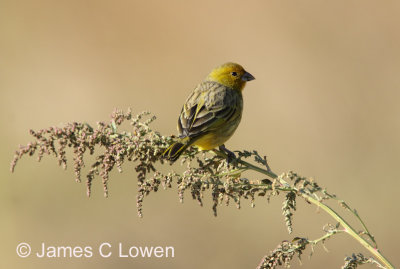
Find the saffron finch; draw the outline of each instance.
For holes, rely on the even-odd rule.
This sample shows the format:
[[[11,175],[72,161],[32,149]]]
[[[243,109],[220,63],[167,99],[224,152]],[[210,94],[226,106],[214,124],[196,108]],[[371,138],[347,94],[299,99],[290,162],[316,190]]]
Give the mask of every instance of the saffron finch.
[[[201,150],[210,150],[219,147],[232,154],[225,148],[224,143],[233,135],[239,124],[242,116],[243,106],[243,101],[242,92],[246,82],[256,79],[250,73],[246,72],[242,66],[238,64],[229,62],[215,68],[211,72],[190,94],[182,108],[178,121],[178,127],[179,139],[168,148],[163,154],[169,161],[176,161],[183,152],[190,146],[195,146]]]

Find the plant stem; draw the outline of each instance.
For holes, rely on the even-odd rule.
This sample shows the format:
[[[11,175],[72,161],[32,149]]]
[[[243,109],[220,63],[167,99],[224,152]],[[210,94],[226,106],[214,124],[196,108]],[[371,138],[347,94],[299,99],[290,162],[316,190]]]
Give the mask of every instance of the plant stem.
[[[364,222],[361,218],[356,210],[351,208],[347,203],[342,200],[338,199],[336,196],[329,194],[325,191],[324,190],[324,194],[333,199],[337,200],[340,204],[342,206],[351,212],[359,221],[363,227],[365,231],[365,233],[370,239],[374,244],[374,248],[378,248],[378,247],[373,235],[370,233]]]
[[[319,238],[314,240],[309,240],[307,241],[313,245],[315,245],[322,241],[323,241],[340,232],[344,232],[344,230],[333,230],[335,231],[327,232],[326,234]]]
[[[382,255],[378,249],[374,247],[357,232],[355,230],[352,226],[335,211],[330,207],[319,200],[313,197],[306,193],[302,192],[295,188],[293,189],[298,193],[305,199],[311,203],[315,204],[317,206],[322,209],[337,221],[344,227],[344,231],[358,241],[362,245],[389,269],[394,269],[394,266]],[[253,170],[259,172],[268,176],[274,179],[279,178],[276,174],[271,171],[266,170],[262,168],[249,163],[243,160],[238,160],[238,162],[244,166],[249,170]],[[282,184],[286,186],[290,184],[283,180],[280,180]],[[356,215],[358,219],[360,219],[357,213]],[[365,224],[361,221],[364,227],[365,229]],[[321,240],[325,239],[323,237]]]
[[[245,166],[246,166],[247,170],[250,169],[259,172],[268,176],[274,179],[279,177],[276,174],[271,171],[269,171],[254,165],[243,160],[238,160],[238,164],[239,163]]]

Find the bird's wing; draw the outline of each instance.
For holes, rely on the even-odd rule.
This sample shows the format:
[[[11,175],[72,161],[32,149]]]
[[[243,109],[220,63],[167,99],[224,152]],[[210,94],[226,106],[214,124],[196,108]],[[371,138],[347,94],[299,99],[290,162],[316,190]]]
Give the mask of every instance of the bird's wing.
[[[178,122],[178,130],[180,137],[197,137],[208,132],[216,129],[220,126],[228,121],[232,116],[236,114],[239,108],[237,104],[240,98],[239,93],[215,82],[204,82],[199,84],[186,101],[186,102],[182,109]]]

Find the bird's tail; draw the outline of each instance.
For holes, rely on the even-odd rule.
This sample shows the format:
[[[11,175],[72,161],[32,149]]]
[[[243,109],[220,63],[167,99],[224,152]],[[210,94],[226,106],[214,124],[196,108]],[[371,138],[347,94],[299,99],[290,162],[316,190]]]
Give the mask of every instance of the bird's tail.
[[[188,143],[189,144],[182,143],[178,141],[174,143],[170,146],[164,151],[163,156],[164,157],[169,160],[173,162],[177,160],[179,157],[186,149],[186,148],[191,145]]]

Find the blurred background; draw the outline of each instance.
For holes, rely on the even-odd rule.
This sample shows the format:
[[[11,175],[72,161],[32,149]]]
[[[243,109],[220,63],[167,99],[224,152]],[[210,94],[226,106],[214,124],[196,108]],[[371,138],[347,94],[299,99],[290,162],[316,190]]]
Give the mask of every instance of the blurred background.
[[[94,181],[92,198],[86,198],[85,183],[75,184],[72,167],[63,172],[53,157],[45,157],[41,163],[27,157],[20,161],[13,175],[9,170],[9,164],[18,145],[30,142],[29,128],[36,130],[73,121],[84,121],[94,125],[98,121],[107,121],[113,109],[132,107],[134,112],[149,110],[158,116],[154,128],[167,135],[176,133],[176,123],[181,106],[189,93],[214,67],[228,61],[238,62],[256,77],[244,90],[244,113],[241,125],[226,146],[231,149],[255,149],[268,156],[270,165],[277,174],[291,170],[312,178],[357,209],[374,235],[384,255],[396,265],[400,264],[398,252],[399,226],[399,205],[398,201],[400,148],[400,49],[400,2],[364,0],[310,1],[255,0],[245,1],[153,1],[35,1],[1,0],[0,5],[0,63],[1,179],[0,198],[1,220],[0,268],[255,268],[263,256],[284,240],[299,236],[315,239],[323,234],[322,225],[335,222],[326,214],[300,200],[294,219],[294,233],[288,235],[281,212],[282,197],[275,198],[268,205],[265,199],[257,199],[254,209],[244,200],[240,211],[233,206],[219,208],[219,217],[212,216],[210,197],[206,197],[203,209],[187,195],[184,205],[179,203],[176,188],[150,195],[144,200],[144,219],[138,218],[136,212],[136,179],[132,166],[125,165],[124,174],[112,173],[110,183],[110,198],[103,198],[102,187],[98,179]],[[103,242],[136,246],[174,246],[175,258],[136,259],[111,257],[41,259],[34,257],[23,259],[16,256],[15,249],[20,242],[30,242],[33,251],[39,251],[42,242],[57,246],[97,246]],[[294,260],[291,268],[340,268],[346,255],[361,252],[368,256],[368,252],[349,236],[342,234],[326,242],[327,252],[319,245],[310,260],[306,251],[301,264]],[[162,170],[179,169],[178,165],[165,165]]]

